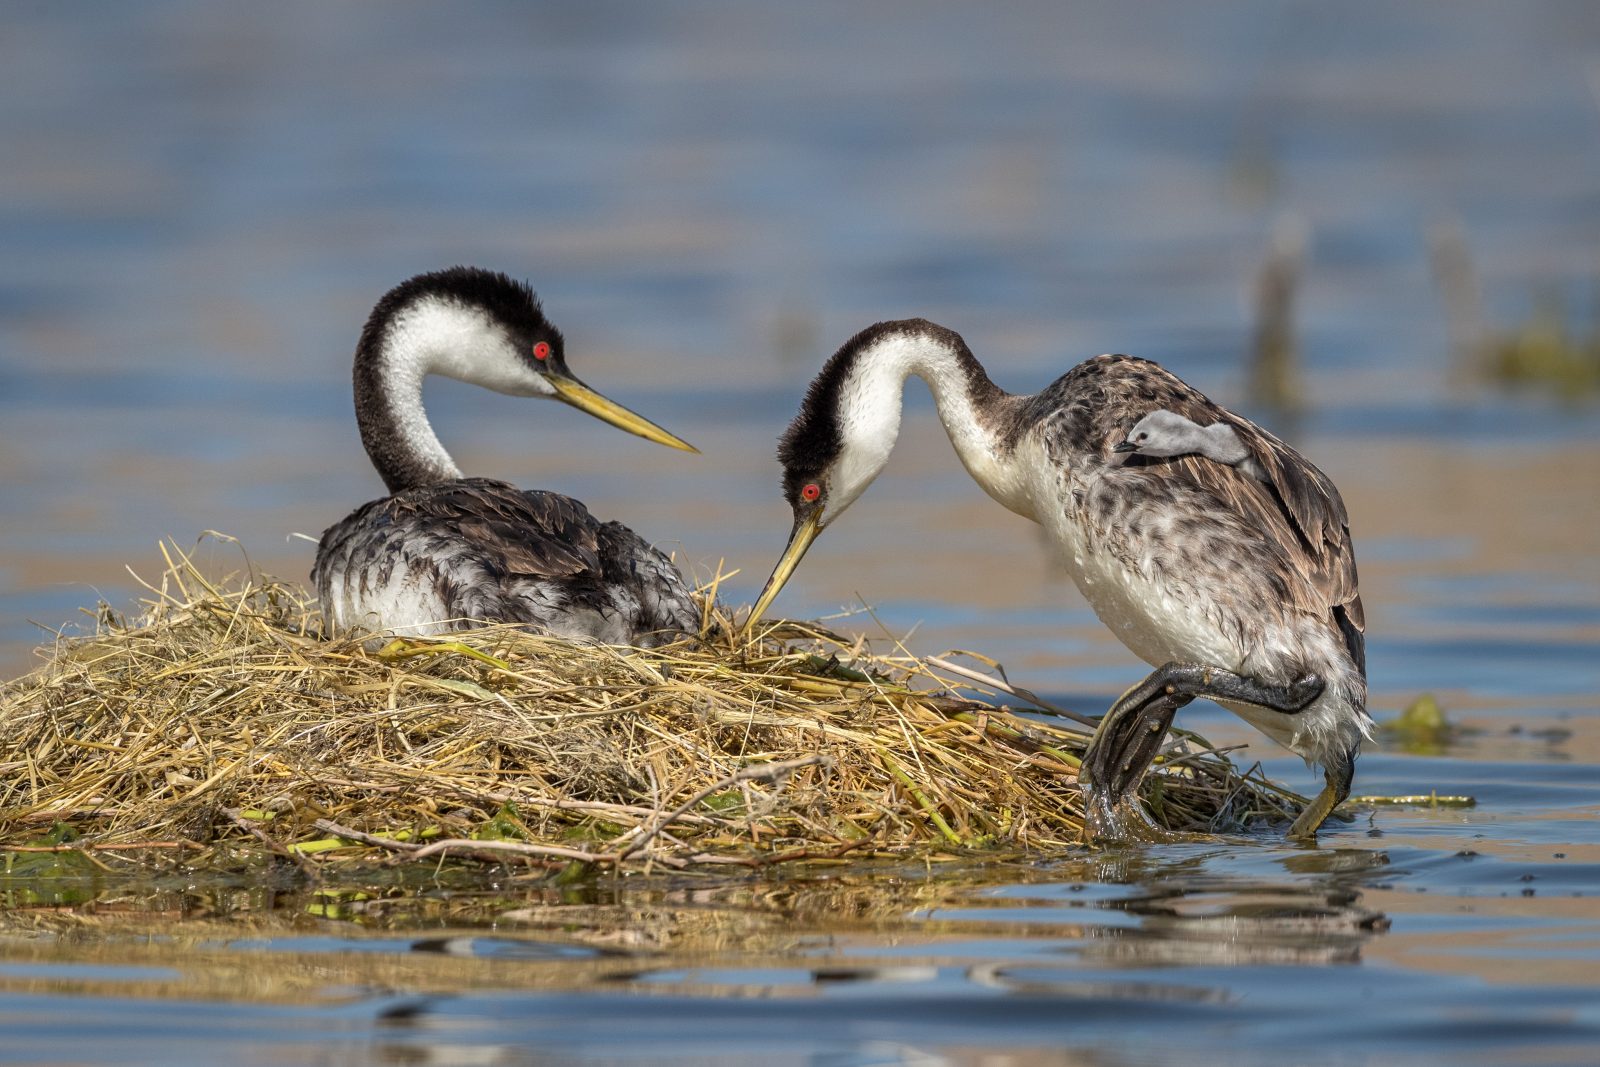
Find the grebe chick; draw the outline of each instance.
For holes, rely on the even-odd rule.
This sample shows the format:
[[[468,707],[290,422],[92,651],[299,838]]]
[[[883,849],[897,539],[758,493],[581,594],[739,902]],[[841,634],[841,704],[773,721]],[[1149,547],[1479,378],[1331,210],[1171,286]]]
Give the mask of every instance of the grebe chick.
[[[1269,480],[1231,425],[1221,421],[1202,426],[1174,412],[1163,409],[1151,412],[1139,420],[1129,432],[1125,440],[1115,446],[1113,451],[1162,458],[1196,454],[1232,466],[1264,483]]]
[[[357,629],[418,637],[498,622],[520,623],[561,636],[630,645],[658,644],[699,629],[700,616],[684,580],[668,558],[621,523],[599,521],[578,501],[554,492],[524,490],[503,481],[465,477],[435,436],[422,405],[422,383],[427,374],[441,374],[510,395],[556,399],[648,440],[692,452],[693,446],[585,386],[566,368],[563,336],[546,318],[531,288],[498,273],[465,266],[412,277],[378,300],[359,339],[354,362],[355,404],[363,445],[392,495],[365,504],[323,533],[311,575],[330,631]]]
[[[1036,395],[1010,395],[995,385],[957,333],[923,319],[877,323],[848,340],[818,373],[779,446],[784,492],[794,514],[789,541],[751,612],[752,625],[769,606],[819,533],[857,499],[886,464],[899,430],[904,382],[913,374],[929,383],[941,419],[966,470],[1000,505],[1043,525],[1078,588],[1111,631],[1157,670],[1119,699],[1101,721],[1081,771],[1092,833],[1103,838],[1154,834],[1135,791],[1177,709],[1198,696],[1209,696],[1325,771],[1326,788],[1297,818],[1290,833],[1309,838],[1349,792],[1358,747],[1373,725],[1365,709],[1364,619],[1344,504],[1330,479],[1281,440],[1219,406],[1154,362],[1116,354],[1087,359]],[[1194,455],[1131,465],[1115,454],[1129,427],[1158,409],[1171,411],[1200,426],[1227,421],[1267,479]]]

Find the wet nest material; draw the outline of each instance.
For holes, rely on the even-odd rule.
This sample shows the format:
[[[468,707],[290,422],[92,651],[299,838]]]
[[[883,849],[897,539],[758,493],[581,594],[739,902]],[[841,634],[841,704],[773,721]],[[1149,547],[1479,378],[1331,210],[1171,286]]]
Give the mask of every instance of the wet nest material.
[[[889,652],[812,625],[776,622],[745,636],[720,607],[706,607],[713,636],[649,651],[578,644],[507,628],[483,628],[445,639],[325,640],[315,602],[297,587],[249,573],[209,582],[187,556],[166,545],[167,568],[137,620],[124,621],[102,606],[96,635],[58,642],[46,664],[0,689],[0,850],[68,848],[108,857],[139,849],[264,849],[311,870],[345,859],[438,863],[441,856],[576,868],[773,863],[872,854],[987,849],[1048,852],[1077,846],[1084,833],[1076,770],[1091,731],[1083,722],[993,678],[991,664]],[[1146,779],[1142,796],[1156,822],[1170,829],[1221,832],[1291,817],[1302,801],[1184,733]],[[1025,715],[994,702],[1021,696]]]

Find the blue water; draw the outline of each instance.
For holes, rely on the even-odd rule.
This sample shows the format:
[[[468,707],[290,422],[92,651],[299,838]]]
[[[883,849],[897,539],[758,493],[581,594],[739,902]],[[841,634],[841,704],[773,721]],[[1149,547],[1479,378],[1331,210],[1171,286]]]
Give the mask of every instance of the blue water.
[[[350,419],[348,354],[372,300],[411,273],[463,261],[504,269],[535,284],[584,379],[698,444],[699,458],[653,448],[571,413],[440,382],[427,395],[439,432],[465,469],[559,489],[675,548],[689,567],[737,569],[723,595],[748,603],[789,530],[771,449],[811,373],[840,342],[874,320],[923,314],[960,330],[1006,388],[1033,389],[1102,350],[1151,356],[1225,403],[1243,399],[1255,275],[1275,231],[1306,234],[1295,320],[1307,409],[1295,420],[1258,411],[1337,480],[1352,513],[1368,616],[1373,709],[1381,720],[1432,692],[1457,729],[1427,751],[1385,734],[1359,762],[1358,793],[1474,795],[1475,808],[1366,809],[1306,850],[1273,837],[994,863],[980,856],[757,879],[633,880],[558,891],[511,877],[373,884],[332,918],[306,887],[193,876],[0,879],[0,1064],[773,1063],[783,1064],[1596,1063],[1600,1038],[1600,405],[1534,388],[1503,392],[1462,371],[1430,263],[1431,241],[1454,227],[1470,255],[1486,330],[1510,333],[1555,300],[1580,338],[1600,320],[1600,7],[1561,2],[960,4],[219,5],[193,2],[10,5],[0,46],[0,675],[11,676],[101,598],[126,611],[161,568],[155,543],[221,529],[242,542],[202,545],[203,565],[304,577],[316,533],[379,490]],[[1141,673],[1048,562],[1034,528],[994,507],[960,471],[918,385],[890,470],[812,552],[777,607],[933,652],[971,647],[1002,659],[1014,680],[1094,713]],[[1219,709],[1197,704],[1181,719],[1301,790],[1317,779]]]
[[[1600,884],[1600,851],[1570,844],[1558,820],[1595,810],[1593,768],[1508,765],[1508,778],[1538,777],[1539,790],[1494,792],[1494,812],[1383,814],[1326,835],[1322,849],[1300,849],[1261,839],[1110,852],[1033,864],[870,865],[770,881],[709,879],[647,886],[634,880],[563,891],[500,884],[475,895],[423,889],[379,894],[341,921],[308,919],[305,892],[147,890],[143,916],[107,897],[89,919],[36,922],[33,937],[11,936],[0,976],[5,1062],[126,1062],[604,1062],[965,1063],[1007,1053],[1029,1063],[1090,1062],[1590,1063],[1600,1032],[1593,963],[1600,944],[1593,899]],[[1428,760],[1428,775],[1494,787],[1479,770]],[[1371,786],[1390,787],[1422,770],[1380,757]]]

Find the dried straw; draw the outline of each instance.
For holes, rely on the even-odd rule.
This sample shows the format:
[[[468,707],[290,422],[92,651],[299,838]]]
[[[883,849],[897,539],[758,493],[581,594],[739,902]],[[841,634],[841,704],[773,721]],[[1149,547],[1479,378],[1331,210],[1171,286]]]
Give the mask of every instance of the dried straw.
[[[714,600],[715,581],[705,591],[714,636],[648,651],[573,643],[505,627],[480,628],[450,640],[323,640],[315,604],[297,587],[248,573],[212,583],[181,550],[163,545],[167,566],[138,621],[124,623],[103,607],[95,636],[58,642],[47,664],[0,688],[0,842],[14,851],[56,824],[72,828],[78,849],[252,844],[312,869],[343,858],[435,861],[444,854],[546,865],[751,865],[858,854],[995,847],[1043,851],[1075,846],[1084,830],[1075,773],[1089,734],[1078,721],[1017,713],[987,702],[999,691],[1036,699],[970,667],[903,654],[887,655],[816,626],[783,622],[744,636]],[[1146,780],[1143,798],[1158,823],[1175,830],[1220,831],[1292,815],[1299,799],[1203,746],[1181,742]]]

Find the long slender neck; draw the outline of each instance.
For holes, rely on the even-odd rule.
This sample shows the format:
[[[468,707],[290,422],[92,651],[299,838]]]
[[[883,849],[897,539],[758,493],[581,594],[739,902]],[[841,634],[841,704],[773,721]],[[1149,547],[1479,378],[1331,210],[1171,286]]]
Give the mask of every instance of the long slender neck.
[[[1206,440],[1206,446],[1200,450],[1215,460],[1232,465],[1237,465],[1249,458],[1248,450],[1233,428],[1225,422],[1217,422],[1205,427],[1201,431]]]
[[[889,333],[879,342],[862,350],[844,389],[853,395],[841,408],[856,413],[856,418],[846,418],[841,428],[847,442],[846,455],[855,454],[880,468],[898,435],[905,379],[915,374],[930,386],[941,420],[964,467],[986,492],[1008,509],[1032,517],[1026,481],[1015,459],[1013,444],[1006,433],[1019,400],[994,384],[957,333],[920,321],[912,328]]]
[[[408,310],[383,321],[369,321],[358,346],[354,366],[354,391],[357,420],[365,449],[390,492],[458,479],[464,476],[434,433],[421,401],[423,377],[440,366],[459,337],[449,326],[447,313],[437,308]]]

